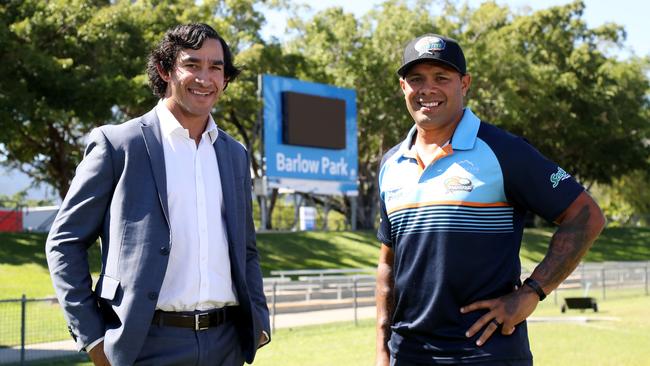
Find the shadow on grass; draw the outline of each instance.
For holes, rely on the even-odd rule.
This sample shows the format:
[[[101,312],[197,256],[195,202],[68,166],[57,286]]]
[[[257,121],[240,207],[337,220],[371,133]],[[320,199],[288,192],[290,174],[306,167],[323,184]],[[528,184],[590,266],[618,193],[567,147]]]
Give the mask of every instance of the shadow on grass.
[[[6,264],[19,265],[27,263],[37,263],[46,267],[45,246],[46,234],[40,233],[0,233],[0,264]]]
[[[375,267],[379,252],[379,244],[373,231],[358,231],[356,232],[307,232],[285,233],[259,233],[257,237],[262,269],[265,276],[269,276],[271,270],[281,269],[330,268],[348,268]],[[641,261],[650,260],[650,228],[609,228],[604,231],[587,255],[586,261]],[[47,269],[44,250],[46,234],[38,233],[0,233],[0,264],[18,265],[35,263]],[[541,229],[527,229],[524,235],[521,254],[522,259],[539,263],[546,253],[554,228]],[[97,273],[100,269],[99,245],[93,245],[89,252],[92,273]]]
[[[612,261],[645,261],[650,260],[650,228],[606,228],[594,244],[587,254],[585,260],[593,262]],[[553,233],[556,228],[532,228],[526,230],[523,238],[521,254],[522,259],[537,262],[541,261],[546,253]]]
[[[591,248],[587,256],[587,261],[643,261],[650,260],[650,228],[607,228],[601,235]]]
[[[378,244],[372,232],[298,232],[286,234],[264,233],[257,236],[263,274],[269,276],[271,270],[279,269],[288,270],[294,269],[353,268],[374,267],[379,253]]]
[[[19,265],[34,263],[47,269],[47,262],[45,252],[45,242],[48,235],[44,233],[0,233],[0,264]],[[101,266],[100,261],[99,244],[94,244],[89,251],[89,256],[91,272],[99,272]]]

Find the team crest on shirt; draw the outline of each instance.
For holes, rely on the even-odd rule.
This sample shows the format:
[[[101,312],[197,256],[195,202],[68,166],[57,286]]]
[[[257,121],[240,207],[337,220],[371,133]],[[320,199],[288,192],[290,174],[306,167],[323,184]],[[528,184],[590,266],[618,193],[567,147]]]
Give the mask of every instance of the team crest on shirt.
[[[567,172],[562,169],[562,168],[558,167],[558,171],[550,175],[550,181],[553,185],[553,188],[556,188],[562,180],[568,179],[570,176]]]
[[[456,176],[448,178],[443,182],[446,188],[448,193],[456,192],[459,191],[470,192],[475,188],[471,180],[467,178]]]

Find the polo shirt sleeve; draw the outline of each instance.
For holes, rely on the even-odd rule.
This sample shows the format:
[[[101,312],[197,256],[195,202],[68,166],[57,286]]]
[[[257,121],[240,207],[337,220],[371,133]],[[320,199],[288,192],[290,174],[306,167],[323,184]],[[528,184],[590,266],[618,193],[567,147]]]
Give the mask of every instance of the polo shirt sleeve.
[[[547,220],[553,222],[565,211],[584,189],[571,175],[555,163],[544,156],[524,139],[520,137],[513,137],[507,151],[502,151],[499,159],[502,166],[505,194],[509,201],[517,206],[530,210]]]
[[[380,221],[377,233],[377,239],[382,243],[390,247],[393,246],[391,231],[391,225],[389,220],[385,203],[385,196],[382,184],[383,178],[386,173],[387,163],[390,158],[398,151],[399,145],[397,145],[390,149],[382,158],[377,175],[377,180],[379,192],[379,206]]]
[[[377,239],[382,243],[390,247],[394,246],[393,245],[391,237],[391,229],[390,222],[388,218],[386,209],[384,201],[382,196],[380,199],[380,220],[379,227],[377,233]]]

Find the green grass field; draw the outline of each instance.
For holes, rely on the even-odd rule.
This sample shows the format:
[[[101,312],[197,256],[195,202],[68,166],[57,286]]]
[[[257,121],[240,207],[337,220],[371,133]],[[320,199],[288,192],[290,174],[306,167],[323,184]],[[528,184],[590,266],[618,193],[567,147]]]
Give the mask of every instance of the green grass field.
[[[356,232],[308,232],[286,233],[264,233],[258,235],[258,245],[263,273],[267,277],[272,270],[286,269],[323,268],[346,268],[375,267],[378,254],[378,244],[374,232],[360,231]],[[45,235],[28,233],[0,233],[0,299],[18,298],[24,293],[31,298],[53,296],[53,291],[49,277],[44,251]],[[614,228],[605,230],[585,259],[588,261],[603,261],[650,260],[650,228]],[[554,229],[527,229],[524,235],[521,253],[522,262],[539,262],[545,254]],[[88,257],[96,259],[91,264],[91,269],[95,274],[100,271],[98,246],[94,245]]]
[[[618,321],[603,321],[583,323],[529,323],[529,330],[531,345],[536,365],[571,366],[637,366],[650,365],[650,299],[647,295],[632,298],[614,299],[600,302],[601,309],[599,313],[571,311],[561,315],[558,307],[549,302],[544,301],[533,315],[538,316],[565,318],[583,316],[591,318],[608,317],[618,318]],[[374,321],[362,321],[357,328],[351,323],[342,323],[330,325],[279,330],[274,336],[273,342],[266,348],[261,350],[255,365],[264,366],[307,366],[346,365],[354,366],[370,365],[374,357]]]
[[[531,324],[531,338],[538,365],[649,365],[650,355],[644,350],[650,342],[650,301],[643,290],[622,290],[608,293],[607,301],[602,301],[602,293],[593,291],[589,295],[599,297],[601,309],[599,315],[620,317],[621,321],[580,324]],[[264,275],[268,276],[273,269],[375,267],[379,246],[373,232],[357,232],[326,232],[266,233],[258,235],[258,243]],[[348,323],[278,331],[272,344],[261,352],[256,365],[366,365],[371,363],[374,346],[373,323],[365,320],[358,328]],[[30,298],[54,296],[44,255],[45,234],[12,234],[0,233],[0,299],[18,298],[24,293]],[[606,230],[586,257],[588,261],[650,260],[650,228],[616,228]],[[68,338],[59,307],[48,303],[30,303],[27,310],[33,316],[32,325],[28,324],[28,343]],[[524,263],[537,262],[543,258],[553,231],[553,229],[528,229],[525,233],[520,257]],[[0,303],[0,345],[16,345],[18,333],[4,330],[19,329],[19,311],[15,304]],[[554,297],[550,295],[548,300],[541,304],[535,315],[559,314],[559,305],[554,305]],[[90,257],[99,259],[98,246],[92,246]],[[91,264],[91,270],[98,274],[100,267],[98,259]],[[566,290],[558,297],[580,294]],[[324,354],[322,344],[329,344]],[[593,363],[583,363],[585,356]]]

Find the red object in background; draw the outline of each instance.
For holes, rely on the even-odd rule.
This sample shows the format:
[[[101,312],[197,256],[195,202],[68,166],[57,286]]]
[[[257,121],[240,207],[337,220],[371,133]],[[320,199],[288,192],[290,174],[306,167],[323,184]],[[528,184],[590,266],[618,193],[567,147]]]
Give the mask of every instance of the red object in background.
[[[4,210],[0,209],[0,232],[19,232],[23,230],[22,213],[21,211],[11,210]]]

